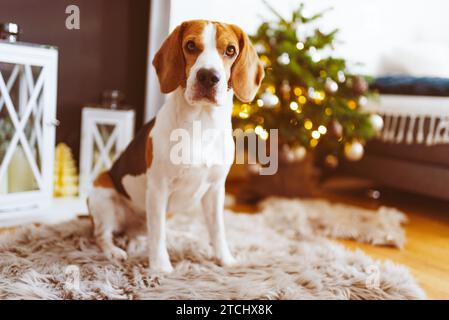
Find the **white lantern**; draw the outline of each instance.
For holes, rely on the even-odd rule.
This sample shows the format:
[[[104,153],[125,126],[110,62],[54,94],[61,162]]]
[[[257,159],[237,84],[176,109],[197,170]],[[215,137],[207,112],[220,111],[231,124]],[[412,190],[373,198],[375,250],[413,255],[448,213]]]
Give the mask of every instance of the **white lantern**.
[[[4,221],[18,221],[31,212],[39,215],[39,210],[49,205],[52,199],[53,187],[53,168],[54,164],[56,112],[58,50],[54,47],[0,41],[0,225],[5,225]]]
[[[85,197],[91,188],[94,180],[101,172],[110,168],[114,161],[127,146],[133,137],[135,118],[135,112],[132,110],[118,110],[95,108],[84,108],[82,115],[81,143],[80,158],[80,193],[81,197]]]

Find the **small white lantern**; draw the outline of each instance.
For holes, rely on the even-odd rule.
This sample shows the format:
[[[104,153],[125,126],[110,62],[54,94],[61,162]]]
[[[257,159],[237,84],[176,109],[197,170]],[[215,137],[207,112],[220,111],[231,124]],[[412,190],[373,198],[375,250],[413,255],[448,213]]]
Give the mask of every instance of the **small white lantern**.
[[[0,224],[7,220],[17,221],[32,211],[36,214],[38,210],[44,208],[50,204],[53,191],[53,168],[54,164],[56,112],[57,76],[58,50],[53,47],[29,44],[17,42],[13,43],[0,40]]]
[[[94,180],[101,172],[110,168],[114,161],[127,146],[132,139],[134,134],[135,112],[132,110],[118,110],[95,108],[88,107],[83,109],[82,118],[81,144],[80,157],[80,193],[81,197],[85,197],[91,188]]]

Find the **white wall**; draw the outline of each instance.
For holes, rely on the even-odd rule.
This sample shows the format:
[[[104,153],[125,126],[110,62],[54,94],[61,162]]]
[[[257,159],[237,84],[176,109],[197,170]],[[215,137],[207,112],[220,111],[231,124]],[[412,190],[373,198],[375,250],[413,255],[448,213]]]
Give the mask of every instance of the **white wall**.
[[[306,7],[310,13],[314,13],[322,9],[331,7],[335,8],[326,15],[319,25],[324,29],[340,28],[341,32],[338,39],[343,42],[338,45],[337,53],[354,63],[364,63],[362,67],[353,66],[353,69],[369,74],[381,74],[397,72],[425,75],[449,76],[449,1],[443,0],[305,0]],[[261,0],[172,0],[170,16],[170,27],[173,28],[184,20],[201,18],[236,23],[250,33],[254,32],[259,24],[265,20],[273,17],[266,8]],[[268,0],[276,9],[286,16],[302,1],[296,0]]]

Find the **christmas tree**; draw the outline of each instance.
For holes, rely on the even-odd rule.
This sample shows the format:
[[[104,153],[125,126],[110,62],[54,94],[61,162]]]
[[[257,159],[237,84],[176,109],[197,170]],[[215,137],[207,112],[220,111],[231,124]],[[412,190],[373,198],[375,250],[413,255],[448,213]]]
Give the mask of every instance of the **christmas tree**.
[[[78,177],[77,173],[76,166],[71,150],[67,145],[63,143],[59,143],[56,148],[55,162],[54,185],[54,196],[57,197],[76,196],[78,193]]]
[[[301,160],[311,149],[318,163],[330,168],[336,167],[342,154],[351,161],[359,160],[363,155],[365,141],[373,137],[377,129],[382,126],[382,118],[364,112],[360,109],[367,101],[369,94],[367,81],[363,77],[350,74],[347,70],[345,59],[332,57],[332,51],[338,29],[326,33],[317,28],[311,29],[317,19],[321,18],[324,12],[308,17],[304,13],[303,5],[293,12],[290,20],[285,19],[270,6],[278,21],[262,23],[255,34],[251,38],[265,67],[266,77],[253,103],[241,103],[236,100],[233,114],[235,127],[254,130],[261,138],[268,139],[269,129],[278,129],[280,151],[288,161]]]

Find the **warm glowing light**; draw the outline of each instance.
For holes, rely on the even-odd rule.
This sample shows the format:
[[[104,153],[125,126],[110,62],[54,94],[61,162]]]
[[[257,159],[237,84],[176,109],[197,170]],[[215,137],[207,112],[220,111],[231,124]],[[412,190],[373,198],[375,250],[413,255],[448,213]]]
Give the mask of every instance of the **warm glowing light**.
[[[316,130],[311,133],[313,134],[311,134],[314,139],[319,139],[321,134],[317,131]]]
[[[240,108],[239,117],[243,119],[247,119],[249,116],[249,105],[247,104],[242,104]]]
[[[269,131],[263,130],[259,135],[261,139],[266,140],[267,140],[269,135],[268,132]]]
[[[296,96],[300,96],[303,92],[303,90],[299,87],[295,87],[294,89],[294,93]]]
[[[267,87],[267,89],[270,93],[275,94],[276,92],[276,88],[272,85],[271,85]]]
[[[312,121],[308,120],[307,119],[304,123],[304,125],[305,129],[310,130],[313,128],[313,124]]]
[[[324,91],[315,91],[314,99],[321,101],[325,98],[325,94]]]
[[[326,108],[325,110],[325,114],[328,116],[332,115],[333,112],[331,108]]]
[[[267,67],[271,65],[271,61],[270,60],[266,55],[262,55],[261,57],[260,55],[260,60],[262,61],[263,65]]]
[[[300,42],[299,41],[296,45],[296,47],[299,51],[300,50],[304,49],[304,43]]]
[[[239,116],[239,117],[243,119],[247,119],[249,116],[249,114],[248,113],[244,111],[240,111]]]
[[[298,97],[298,102],[301,104],[305,104],[307,100],[305,96],[302,95]]]
[[[324,125],[320,125],[318,128],[318,132],[323,135],[327,133],[327,129]]]
[[[356,109],[357,105],[355,101],[353,100],[349,100],[347,104],[349,108],[353,110]]]
[[[260,135],[264,130],[262,126],[256,126],[254,130],[257,135]]]
[[[267,140],[269,135],[267,130],[266,130],[261,126],[259,125],[255,127],[254,131],[261,139],[266,140]]]
[[[325,78],[327,75],[326,71],[322,70],[320,72],[320,76],[321,78]]]
[[[316,139],[311,139],[310,142],[310,146],[313,148],[317,146],[318,142],[318,140]]]
[[[294,111],[298,109],[299,107],[299,105],[295,102],[294,101],[290,103],[290,109]]]
[[[264,103],[262,99],[257,99],[256,103],[258,106],[259,107],[263,107],[264,105]]]

